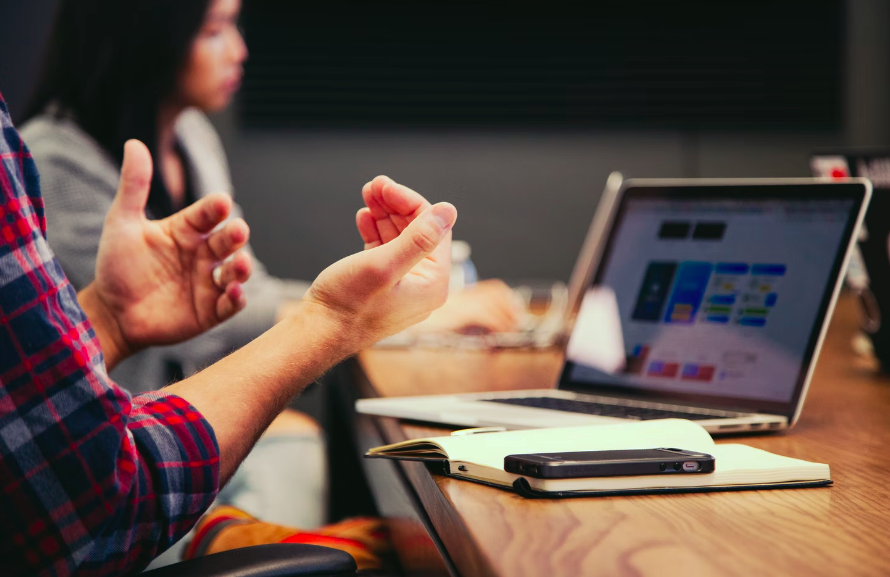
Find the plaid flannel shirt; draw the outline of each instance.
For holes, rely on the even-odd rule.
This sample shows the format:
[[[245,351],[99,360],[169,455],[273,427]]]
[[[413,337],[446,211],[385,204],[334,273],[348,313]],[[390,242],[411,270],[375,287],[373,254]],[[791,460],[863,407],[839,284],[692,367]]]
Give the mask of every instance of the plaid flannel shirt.
[[[211,503],[219,488],[218,448],[212,428],[199,412],[179,397],[158,392],[131,397],[108,378],[97,336],[47,243],[37,168],[9,118],[5,103],[0,96],[0,341],[0,575],[121,575],[141,570],[148,562],[185,534]]]

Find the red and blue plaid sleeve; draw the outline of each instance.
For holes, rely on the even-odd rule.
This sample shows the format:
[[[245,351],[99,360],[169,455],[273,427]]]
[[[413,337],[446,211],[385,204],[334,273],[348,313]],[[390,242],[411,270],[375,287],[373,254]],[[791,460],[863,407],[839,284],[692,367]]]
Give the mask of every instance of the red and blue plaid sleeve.
[[[0,338],[0,575],[119,575],[137,571],[185,534],[213,500],[219,485],[218,448],[212,428],[199,412],[181,398],[159,392],[131,397],[108,378],[95,331],[77,301],[76,294],[48,246],[36,167],[10,120],[5,104],[0,96]]]

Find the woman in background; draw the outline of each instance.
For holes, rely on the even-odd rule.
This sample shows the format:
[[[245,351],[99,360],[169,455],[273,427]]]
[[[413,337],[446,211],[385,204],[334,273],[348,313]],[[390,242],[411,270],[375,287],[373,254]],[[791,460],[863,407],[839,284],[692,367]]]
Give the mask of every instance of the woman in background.
[[[100,230],[116,187],[124,142],[135,137],[148,145],[156,166],[147,210],[149,218],[163,218],[211,192],[234,192],[227,162],[219,137],[204,113],[225,109],[240,86],[247,49],[237,27],[241,0],[63,0],[56,20],[42,77],[26,113],[22,132],[38,163],[53,237],[49,241],[66,272],[78,288],[92,280]],[[261,334],[297,302],[310,283],[272,277],[255,258],[255,269],[246,289],[249,303],[245,311],[212,333],[177,347],[142,353],[113,375],[133,391],[153,390],[211,363]],[[454,299],[425,323],[426,330],[460,330],[475,328],[496,332],[514,330],[519,318],[506,285],[490,281]]]
[[[93,279],[98,241],[119,180],[124,141],[135,138],[149,146],[155,165],[147,211],[148,218],[163,218],[212,192],[233,192],[226,156],[217,134],[204,114],[225,108],[239,88],[247,50],[237,26],[242,0],[61,0],[43,73],[26,115],[22,133],[39,167],[52,249],[73,284],[80,289]],[[313,528],[324,521],[325,464],[322,436],[312,419],[290,411],[279,418],[219,498],[268,521]],[[134,392],[156,389],[207,365],[258,336],[285,315],[308,287],[308,283],[271,277],[256,258],[253,273],[245,288],[249,305],[241,314],[210,332],[183,345],[145,351],[120,365],[111,376]],[[509,290],[503,283],[480,283],[477,289],[452,300],[425,323],[428,330],[461,330],[472,326],[499,332],[515,329],[519,318]]]

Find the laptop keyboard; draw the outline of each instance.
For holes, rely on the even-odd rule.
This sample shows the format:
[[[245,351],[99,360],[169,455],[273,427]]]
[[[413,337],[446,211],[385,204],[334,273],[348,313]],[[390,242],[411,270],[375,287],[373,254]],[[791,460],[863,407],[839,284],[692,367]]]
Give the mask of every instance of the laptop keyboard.
[[[725,413],[710,414],[629,406],[550,397],[522,397],[520,398],[485,399],[484,402],[491,402],[528,407],[563,411],[610,417],[638,420],[647,420],[671,418],[679,418],[691,420],[700,420],[738,417],[738,414]]]

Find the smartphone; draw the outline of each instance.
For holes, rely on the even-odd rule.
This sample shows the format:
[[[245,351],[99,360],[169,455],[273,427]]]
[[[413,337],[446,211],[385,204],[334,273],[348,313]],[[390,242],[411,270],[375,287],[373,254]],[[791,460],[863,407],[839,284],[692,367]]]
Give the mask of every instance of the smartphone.
[[[529,477],[551,479],[620,476],[712,473],[715,469],[715,457],[704,453],[674,448],[657,448],[651,449],[617,450],[527,454],[507,455],[504,460],[504,471]]]

